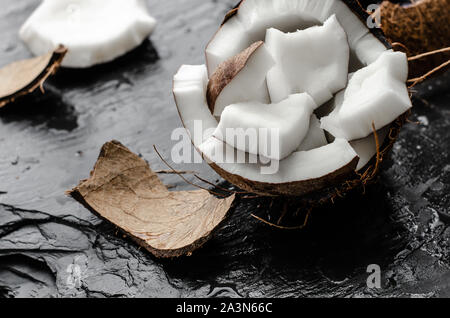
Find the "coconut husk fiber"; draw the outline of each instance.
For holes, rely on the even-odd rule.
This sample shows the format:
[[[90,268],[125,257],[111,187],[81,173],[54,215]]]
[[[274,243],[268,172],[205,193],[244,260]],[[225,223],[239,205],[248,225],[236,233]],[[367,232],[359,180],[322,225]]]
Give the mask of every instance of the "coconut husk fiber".
[[[411,1],[411,4],[396,4],[389,1],[383,1],[380,8],[381,12],[381,17],[382,29],[388,39],[392,43],[399,43],[398,45],[394,45],[395,49],[403,51],[410,57],[448,47],[450,47],[450,0],[418,0],[416,1]],[[410,72],[409,77],[414,78],[419,77],[449,60],[450,58],[450,52],[443,52],[441,53],[433,54],[417,60],[410,61]]]

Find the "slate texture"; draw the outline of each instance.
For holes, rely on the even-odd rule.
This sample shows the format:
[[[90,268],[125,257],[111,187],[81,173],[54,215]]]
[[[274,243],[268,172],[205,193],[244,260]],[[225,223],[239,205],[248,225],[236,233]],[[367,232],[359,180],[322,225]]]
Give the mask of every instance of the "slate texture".
[[[170,140],[173,129],[181,126],[171,93],[171,78],[181,64],[203,64],[205,45],[234,1],[188,0],[150,1],[149,5],[159,24],[151,38],[134,51],[112,63],[85,70],[62,70],[46,83],[46,95],[36,94],[0,110],[0,297],[109,297],[281,297],[296,296],[387,297],[450,297],[450,162],[449,158],[450,134],[450,73],[417,87],[411,120],[420,122],[406,125],[388,160],[378,183],[367,188],[365,195],[356,193],[330,207],[314,212],[306,229],[302,231],[284,231],[269,227],[252,218],[250,213],[280,213],[282,202],[271,203],[269,199],[243,200],[216,236],[194,255],[171,260],[158,260],[139,248],[107,222],[103,221],[63,193],[88,176],[103,142],[116,139],[144,157],[155,170],[166,168],[152,150],[153,143],[168,158],[174,141]],[[31,56],[18,37],[18,29],[40,2],[35,0],[0,0],[0,65]],[[369,264],[379,264],[382,270],[382,289],[368,289],[366,268]],[[204,164],[176,166],[182,170],[196,170],[204,177],[217,183],[221,180]],[[176,176],[162,175],[163,181],[175,190],[192,189]]]

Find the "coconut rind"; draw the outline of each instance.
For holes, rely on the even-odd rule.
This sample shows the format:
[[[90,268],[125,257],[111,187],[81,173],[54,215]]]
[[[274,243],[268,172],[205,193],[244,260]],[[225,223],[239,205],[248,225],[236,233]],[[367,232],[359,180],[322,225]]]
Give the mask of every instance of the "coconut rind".
[[[103,187],[114,180],[122,180],[126,185],[126,180],[133,180],[137,177],[143,177],[147,180],[142,188],[137,187],[141,190],[147,191],[147,198],[144,194],[142,199],[155,200],[162,197],[170,200],[177,192],[169,192],[144,160],[130,151],[118,141],[113,140],[103,146],[89,179],[80,181],[79,185],[66,193],[68,194],[93,213],[111,222],[120,229],[135,242],[159,258],[172,258],[190,254],[205,244],[223,223],[235,205],[235,194],[223,199],[219,199],[213,196],[205,190],[187,191],[179,195],[182,199],[195,192],[217,202],[217,208],[221,210],[220,218],[216,219],[214,226],[204,231],[197,237],[193,237],[192,242],[184,246],[170,249],[165,246],[153,246],[149,242],[150,233],[142,232],[141,228],[135,224],[124,222],[119,215],[113,213],[108,205],[103,205],[104,196],[96,197],[91,197],[90,194],[98,192]],[[152,211],[159,215],[158,220],[165,209]],[[135,208],[136,200],[124,197],[129,200]],[[162,235],[163,233],[152,233],[156,235]],[[128,205],[121,200],[121,204]],[[172,208],[179,208],[178,204]],[[199,210],[203,207],[200,203]],[[152,225],[148,222],[145,226]],[[128,177],[125,173],[131,173]],[[207,223],[209,226],[214,223]],[[133,209],[130,214],[134,213]]]
[[[16,62],[14,63],[26,63],[35,61],[39,59],[45,59],[49,60],[48,61],[42,71],[36,78],[30,79],[30,83],[23,87],[18,88],[14,93],[4,96],[0,96],[0,108],[1,108],[21,97],[32,93],[38,88],[42,86],[49,76],[53,75],[60,67],[65,55],[69,51],[63,46],[59,46],[58,48],[46,55],[33,58],[28,60]],[[47,59],[47,55],[49,56]]]
[[[266,183],[249,180],[238,175],[232,174],[224,170],[214,163],[208,163],[220,176],[242,189],[249,192],[264,196],[303,196],[327,187],[329,184],[343,181],[355,174],[355,170],[359,159],[356,156],[350,163],[339,169],[319,178],[304,181],[281,183],[280,184]]]
[[[208,84],[206,96],[209,108],[212,114],[214,112],[214,108],[218,97],[222,91],[245,66],[248,60],[256,50],[258,50],[264,43],[263,41],[259,41],[254,43],[249,47],[239,54],[222,63],[213,74],[210,79]]]

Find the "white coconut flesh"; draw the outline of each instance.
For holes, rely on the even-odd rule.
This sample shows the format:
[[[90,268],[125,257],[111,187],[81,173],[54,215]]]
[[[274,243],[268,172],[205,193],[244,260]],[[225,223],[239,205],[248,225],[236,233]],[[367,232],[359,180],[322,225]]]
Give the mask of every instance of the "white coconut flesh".
[[[266,78],[267,72],[274,66],[274,61],[263,42],[254,52],[253,52],[247,60],[244,67],[238,73],[223,89],[218,96],[215,102],[213,115],[219,118],[226,106],[240,102],[254,101],[264,103],[270,103],[270,99],[266,82]]]
[[[358,171],[366,167],[377,152],[372,122],[377,130],[378,146],[382,145],[388,134],[390,125],[411,107],[405,82],[408,70],[405,55],[388,50],[382,42],[375,37],[346,4],[339,0],[244,0],[237,11],[219,30],[210,42],[206,50],[206,66],[183,66],[175,77],[174,86],[175,97],[182,121],[190,133],[196,147],[217,172],[229,180],[264,193],[271,184],[279,184],[280,193],[289,193],[290,185],[301,183],[297,189],[302,193],[310,184],[317,191],[318,187],[334,186],[330,182],[348,174],[348,169]],[[227,99],[235,98],[233,103],[224,102],[216,112],[210,113],[205,94],[209,97],[211,81],[216,81],[215,72],[223,68],[228,60],[238,57],[254,43],[265,39],[265,46],[261,46],[261,58],[254,58],[252,63],[247,63],[241,78],[234,77],[227,86],[236,88],[225,93]],[[282,132],[279,140],[281,147],[276,155],[266,152],[272,145],[265,145],[262,152],[260,146],[244,143],[244,147],[237,145],[234,139],[227,139],[227,129],[269,128],[280,128]],[[307,109],[303,109],[301,128],[292,124],[299,119],[287,100],[297,94],[307,94],[313,99],[315,111],[307,116]],[[240,94],[259,86],[265,73],[270,102],[262,101]],[[188,87],[179,78],[190,77],[204,80]],[[193,120],[204,121],[203,131],[194,131]],[[265,173],[274,161],[279,167],[276,172]],[[201,76],[192,74],[185,76],[188,69],[201,71]],[[286,105],[284,112],[274,110],[281,105]],[[296,102],[298,108],[303,108],[302,103]]]
[[[190,135],[195,146],[198,146],[211,136],[218,124],[216,120],[212,115],[208,107],[206,100],[206,89],[208,81],[206,65],[183,65],[174,77],[173,87],[173,91],[179,114],[184,126]],[[195,128],[200,122],[202,130],[198,132]],[[209,133],[205,137],[204,134]]]
[[[360,139],[366,137],[373,132],[372,122],[377,130],[384,127],[412,107],[407,88],[405,84],[408,74],[407,59],[405,53],[386,51],[373,63],[366,67],[359,70],[351,76],[346,89],[338,94],[335,100],[339,100],[336,107],[331,114],[321,119],[321,127],[329,132],[334,136],[348,140]]]
[[[303,141],[308,133],[311,116],[316,105],[312,98],[306,93],[294,94],[279,103],[269,104],[263,104],[259,102],[251,102],[234,104],[227,106],[223,112],[218,126],[213,136],[225,142],[236,149],[256,155],[260,155],[273,160],[281,160],[287,157],[297,149]]]
[[[188,131],[196,148],[202,153],[205,159],[215,164],[226,172],[255,182],[279,184],[320,178],[350,164],[358,156],[346,140],[337,139],[332,143],[307,151],[296,151],[286,158],[276,163],[279,167],[274,174],[270,168],[270,160],[262,156],[257,156],[238,150],[212,135],[219,124],[209,110],[205,96],[205,88],[207,84],[206,69],[205,65],[195,66],[183,65],[174,78],[174,94],[178,110],[184,126]],[[202,130],[196,129],[195,121],[202,123]],[[316,136],[318,129],[316,124],[314,130],[314,139],[322,139]]]
[[[62,63],[64,67],[83,68],[111,61],[140,45],[154,29],[156,21],[149,15],[145,0],[44,0],[41,4],[20,29],[20,36],[34,55],[41,55],[52,50],[61,43],[68,48],[68,53]]]
[[[285,33],[273,28],[267,30],[265,42],[269,51],[275,59],[275,66],[267,73],[267,84],[272,102],[278,102],[295,93],[307,92],[314,100],[318,106],[323,104],[333,98],[333,94],[346,87],[349,61],[349,47],[346,34],[333,14],[322,26],[317,26],[291,33]]]
[[[356,16],[346,4],[339,0],[245,0],[240,4],[238,12],[225,23],[217,32],[209,43],[206,49],[206,59],[209,77],[213,74],[218,65],[242,51],[256,41],[265,39],[267,29],[274,28],[284,32],[292,32],[309,28],[314,25],[321,25],[334,14],[347,35],[348,42],[351,52],[350,68],[352,72],[357,66],[371,64],[386,48],[369,30],[365,24]]]
[[[357,154],[359,158],[359,161],[356,169],[358,171],[364,168],[377,153],[377,149],[375,136],[372,134],[367,137],[362,139],[355,140],[350,142],[350,144]],[[390,130],[389,126],[377,131],[377,135],[380,146],[383,144],[388,135]]]
[[[312,114],[310,119],[310,123],[307,134],[296,151],[306,151],[321,147],[327,145],[328,143],[324,130],[320,128],[320,122],[316,115]]]

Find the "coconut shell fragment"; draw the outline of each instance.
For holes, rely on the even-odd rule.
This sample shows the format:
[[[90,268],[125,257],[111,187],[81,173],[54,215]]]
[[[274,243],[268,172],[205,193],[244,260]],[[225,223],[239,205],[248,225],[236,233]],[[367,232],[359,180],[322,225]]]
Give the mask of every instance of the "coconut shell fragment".
[[[157,257],[164,258],[188,255],[203,245],[211,236],[213,232],[226,217],[234,201],[234,195],[224,199],[217,198],[205,190],[170,192],[162,183],[158,177],[149,167],[147,162],[115,140],[104,145],[89,179],[83,181],[74,189],[69,192],[72,197],[121,229],[139,244]]]
[[[67,51],[66,47],[59,46],[56,50],[47,54],[33,58],[12,63],[0,69],[0,108],[22,96],[32,93],[38,88],[41,88],[48,77],[52,75],[58,70]]]
[[[218,97],[223,90],[242,70],[246,65],[249,59],[264,43],[263,41],[259,41],[254,43],[246,49],[237,55],[220,64],[216,71],[213,74],[210,79],[208,84],[206,96],[209,108],[212,113],[214,112],[214,108]]]
[[[407,5],[396,4],[389,1],[383,1],[380,8],[381,12],[381,17],[382,29],[388,39],[392,43],[402,43],[394,46],[396,49],[404,51],[409,56],[413,56],[441,49],[450,46],[450,25],[449,21],[450,13],[450,0],[419,0]],[[444,53],[435,54],[410,62],[410,78],[414,78],[420,76],[433,69],[450,59],[450,52],[442,52]]]

